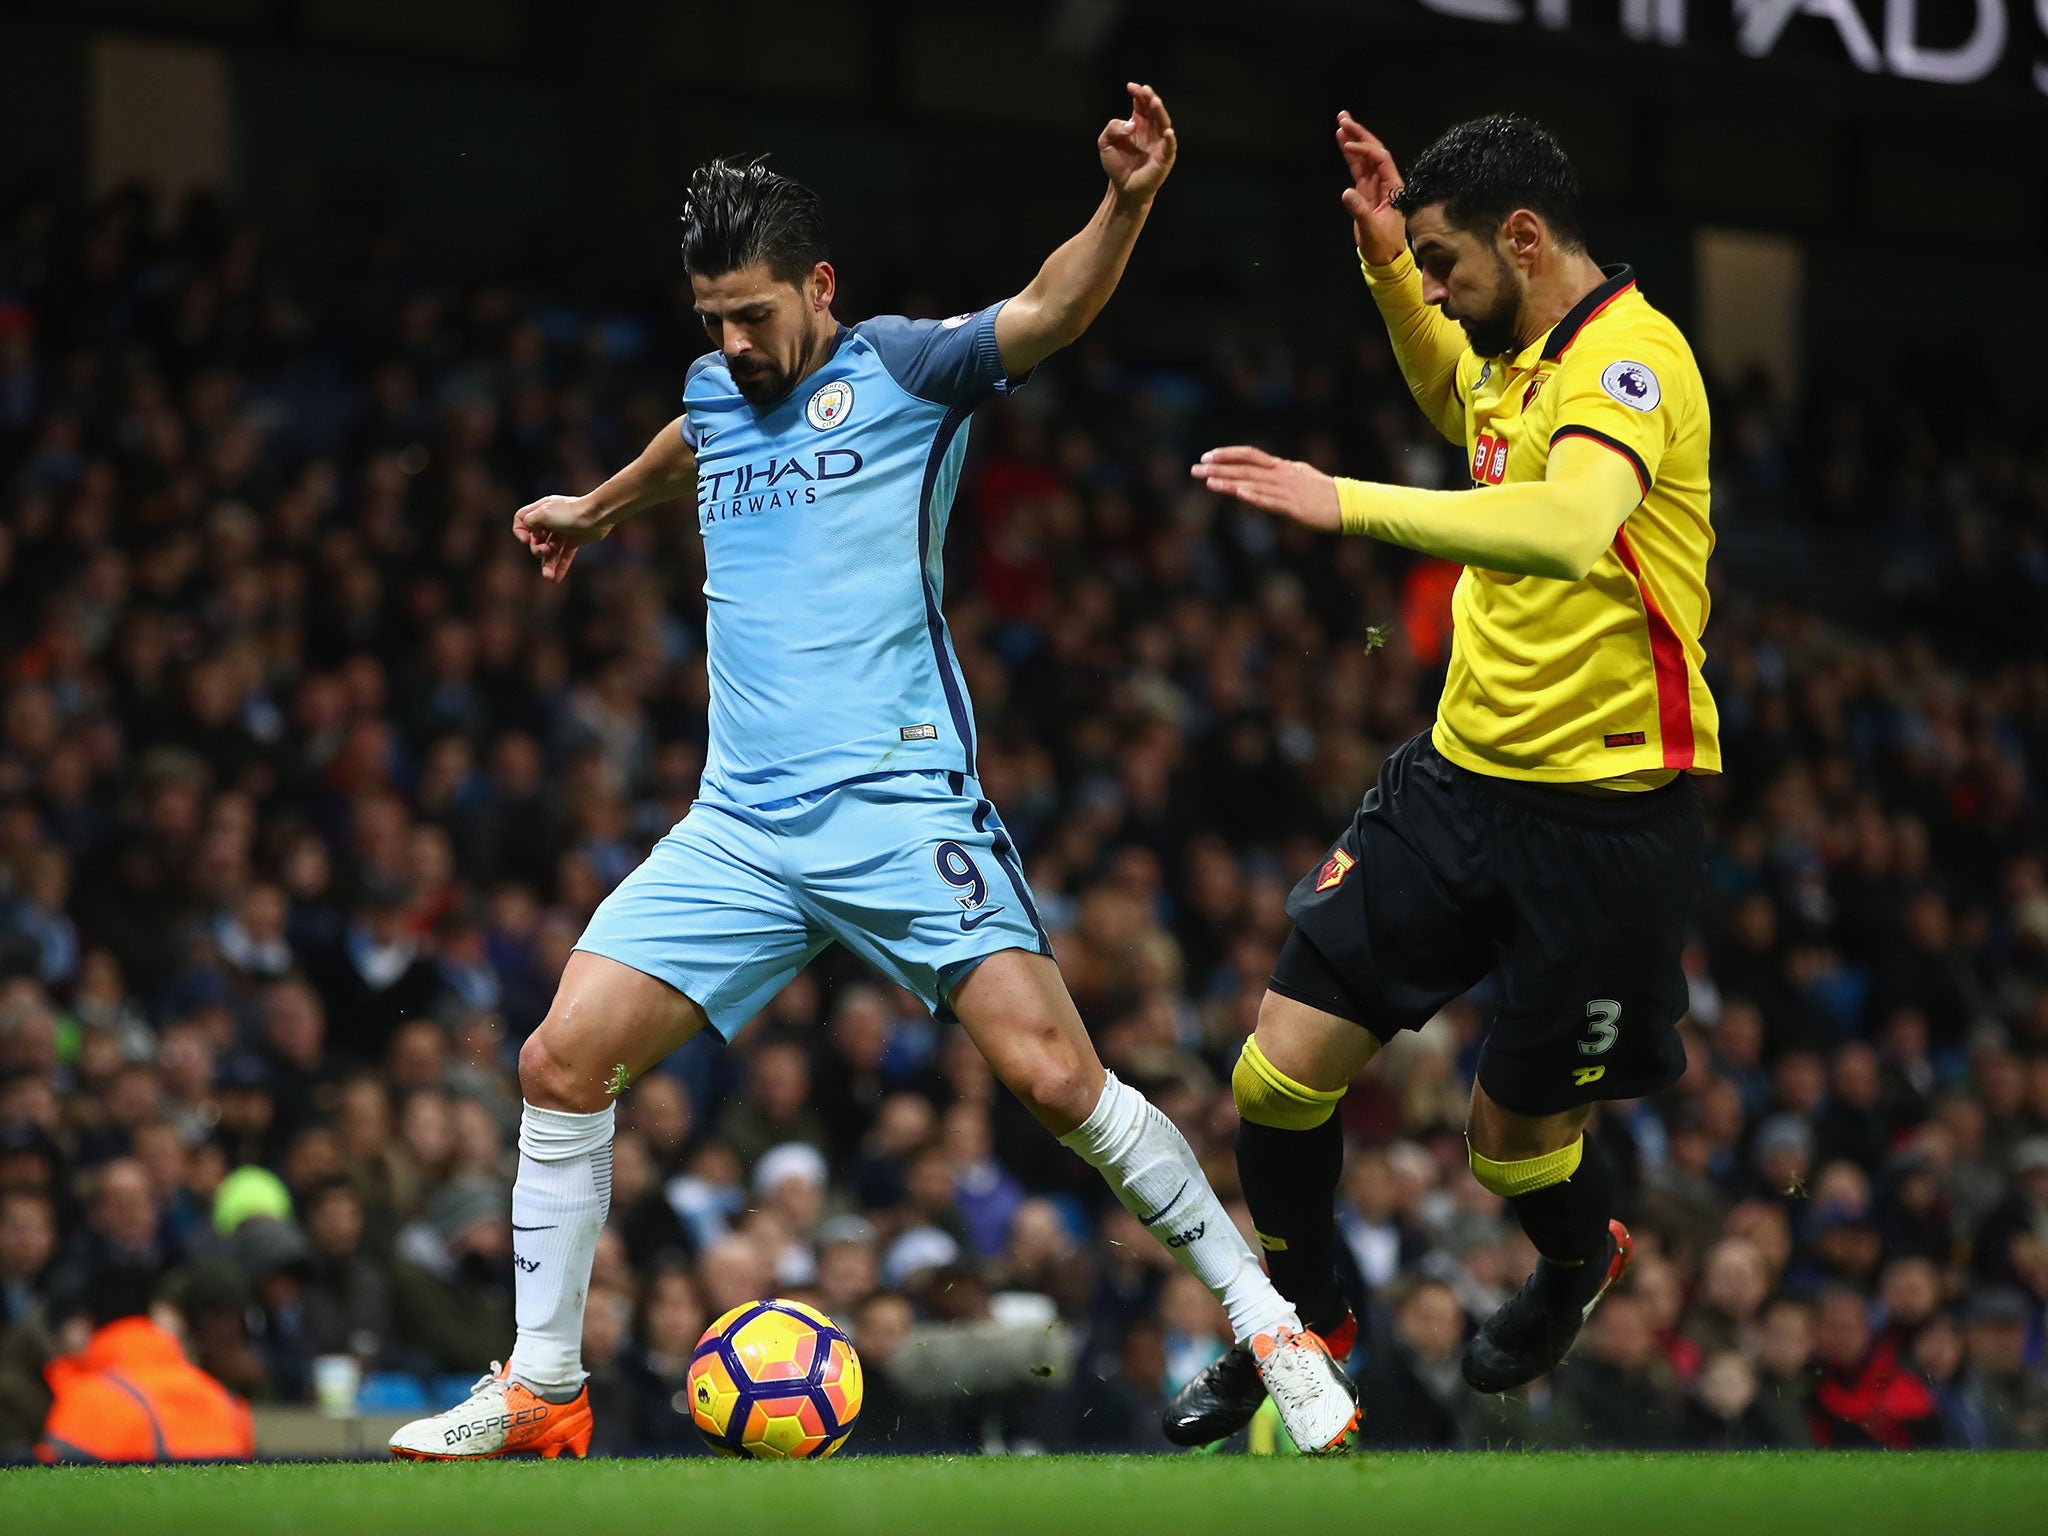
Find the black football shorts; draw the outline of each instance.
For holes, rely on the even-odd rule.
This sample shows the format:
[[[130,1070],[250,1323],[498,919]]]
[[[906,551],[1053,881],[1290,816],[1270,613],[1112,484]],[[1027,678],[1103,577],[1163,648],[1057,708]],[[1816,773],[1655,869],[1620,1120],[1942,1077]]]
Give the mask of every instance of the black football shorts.
[[[1417,1027],[1490,974],[1496,977],[1496,1010],[1479,1059],[1478,1078],[1488,1095],[1513,1113],[1549,1116],[1593,1101],[1646,1096],[1673,1085],[1686,1065],[1676,1025],[1689,1006],[1680,955],[1701,883],[1705,815],[1697,788],[1684,773],[1655,791],[1596,794],[1477,774],[1448,762],[1425,733],[1395,751],[1325,861],[1296,885],[1286,905],[1295,925],[1271,979],[1273,991],[1361,1024],[1383,1040]]]

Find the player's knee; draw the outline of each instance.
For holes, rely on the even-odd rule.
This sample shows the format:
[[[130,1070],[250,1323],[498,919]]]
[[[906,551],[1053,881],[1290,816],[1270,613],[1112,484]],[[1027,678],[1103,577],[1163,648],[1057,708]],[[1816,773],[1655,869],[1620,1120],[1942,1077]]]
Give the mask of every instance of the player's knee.
[[[1102,1070],[1073,1052],[1054,1047],[1033,1052],[1008,1085],[1030,1112],[1045,1125],[1063,1131],[1085,1123],[1101,1093]]]
[[[1327,1121],[1347,1089],[1318,1090],[1296,1080],[1272,1065],[1255,1036],[1246,1040],[1232,1075],[1233,1096],[1241,1118],[1249,1123],[1285,1130],[1311,1130]]]
[[[1027,1098],[1028,1104],[1040,1119],[1053,1123],[1078,1126],[1087,1120],[1101,1091],[1099,1073],[1092,1073],[1078,1060],[1047,1061],[1038,1069]]]
[[[1580,1166],[1584,1151],[1584,1134],[1578,1134],[1565,1146],[1531,1156],[1495,1159],[1482,1152],[1477,1143],[1468,1139],[1468,1160],[1476,1181],[1493,1193],[1511,1199],[1568,1181]]]
[[[580,1113],[592,1112],[603,1107],[602,1085],[579,1083],[579,1075],[555,1048],[549,1032],[545,1025],[530,1036],[521,1049],[519,1059],[519,1078],[522,1095],[526,1102],[537,1107]]]
[[[1551,1115],[1529,1115],[1516,1112],[1497,1102],[1482,1084],[1475,1085],[1467,1125],[1468,1154],[1502,1165],[1534,1162],[1546,1157],[1564,1157],[1576,1143],[1590,1114],[1589,1108],[1583,1107]]]

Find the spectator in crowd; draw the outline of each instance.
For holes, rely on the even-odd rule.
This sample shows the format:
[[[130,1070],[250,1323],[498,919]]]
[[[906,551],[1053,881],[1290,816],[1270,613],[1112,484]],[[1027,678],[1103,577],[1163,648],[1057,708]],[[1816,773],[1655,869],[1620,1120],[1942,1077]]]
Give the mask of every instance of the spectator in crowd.
[[[1991,1290],[1979,1294],[1969,1305],[1966,1326],[1967,1365],[1953,1388],[1952,1440],[1973,1448],[2032,1449],[2048,1448],[2048,1378],[2027,1367],[2028,1332],[2035,1319],[2024,1297],[2008,1290]]]
[[[48,1282],[57,1249],[57,1225],[50,1198],[36,1189],[0,1189],[0,1329],[35,1332],[49,1325],[50,1296]]]
[[[1837,1285],[1822,1291],[1815,1306],[1814,1353],[1819,1376],[1809,1409],[1814,1443],[1825,1448],[1851,1449],[1868,1448],[1911,1449],[1941,1444],[1942,1432],[1932,1391],[1923,1379],[1904,1366],[1891,1343],[1874,1339],[1867,1318],[1867,1300],[1853,1288]]]
[[[682,1265],[666,1264],[653,1272],[645,1287],[638,1326],[631,1335],[641,1343],[630,1364],[635,1404],[623,1440],[628,1446],[660,1450],[667,1454],[692,1454],[705,1450],[690,1418],[687,1372],[695,1348],[709,1321],[690,1270]],[[830,1316],[852,1318],[857,1302],[837,1308]]]
[[[1705,1358],[1688,1399],[1686,1441],[1696,1448],[1718,1450],[1777,1449],[1804,1442],[1786,1437],[1780,1422],[1761,1398],[1758,1370],[1749,1356],[1736,1349],[1725,1349]]]
[[[1585,1342],[1557,1373],[1560,1400],[1555,1409],[1562,1432],[1570,1442],[1600,1449],[1670,1449],[1679,1419],[1681,1387],[1675,1372],[1659,1351],[1649,1308],[1639,1294],[1626,1290],[1608,1299],[1590,1321]]]
[[[58,1240],[56,1217],[50,1199],[41,1191],[0,1186],[0,1458],[24,1458],[39,1437],[49,1397],[41,1379],[41,1368],[51,1351],[52,1297],[49,1286]]]
[[[352,1354],[365,1366],[381,1363],[395,1337],[388,1273],[364,1251],[365,1221],[361,1191],[342,1174],[333,1172],[307,1190],[300,1201],[309,1251],[301,1300],[307,1346],[312,1355]]]
[[[52,1400],[36,1455],[44,1461],[123,1462],[249,1459],[254,1453],[253,1425],[247,1405],[185,1359],[176,1338],[148,1316],[156,1278],[146,1267],[123,1263],[101,1268],[88,1281],[84,1313],[93,1330],[82,1349],[51,1361],[46,1372]]]
[[[754,1047],[749,1057],[745,1084],[718,1124],[719,1137],[739,1160],[743,1170],[750,1170],[758,1159],[772,1147],[793,1142],[818,1147],[828,1141],[821,1118],[811,1106],[812,1071],[805,1049],[793,1038],[773,1038]]]
[[[479,1357],[490,1358],[490,1337],[502,1336],[512,1327],[509,1190],[501,1181],[473,1176],[444,1184],[427,1199],[421,1215],[398,1232],[391,1269],[392,1309],[396,1336],[405,1346],[430,1360],[436,1369],[459,1372]]]
[[[1474,1443],[1477,1414],[1458,1365],[1468,1322],[1454,1290],[1442,1281],[1423,1279],[1407,1283],[1387,1298],[1393,1326],[1389,1335],[1371,1346],[1371,1362],[1360,1378],[1361,1398],[1371,1405],[1360,1444],[1377,1449],[1455,1449]]]
[[[2048,1135],[2034,1135],[2016,1143],[2009,1157],[2011,1180],[2008,1194],[1988,1213],[1978,1231],[1974,1248],[1974,1267],[1979,1278],[1993,1284],[2003,1284],[2048,1300]]]

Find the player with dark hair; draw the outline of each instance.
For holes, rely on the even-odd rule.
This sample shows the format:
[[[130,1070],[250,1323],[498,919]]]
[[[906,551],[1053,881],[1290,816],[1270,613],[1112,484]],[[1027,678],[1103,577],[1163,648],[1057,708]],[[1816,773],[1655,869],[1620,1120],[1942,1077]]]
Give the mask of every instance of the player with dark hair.
[[[810,187],[769,170],[764,159],[742,165],[715,158],[699,167],[690,178],[684,206],[682,254],[686,272],[719,276],[761,263],[778,282],[800,285],[819,263],[830,261],[821,201]]]
[[[1582,1134],[1592,1103],[1661,1092],[1685,1067],[1677,1023],[1688,1006],[1680,952],[1699,881],[1704,816],[1692,775],[1719,771],[1716,707],[1701,674],[1707,605],[1709,420],[1703,384],[1683,336],[1643,298],[1628,267],[1599,268],[1587,253],[1571,163],[1549,134],[1528,119],[1497,115],[1454,127],[1421,155],[1405,185],[1384,145],[1345,113],[1337,137],[1354,184],[1344,194],[1366,279],[1417,404],[1470,458],[1472,489],[1436,491],[1342,480],[1246,446],[1212,450],[1192,470],[1210,488],[1323,531],[1366,535],[1461,563],[1452,654],[1434,728],[1391,754],[1353,822],[1287,901],[1294,924],[1234,1074],[1243,1188],[1276,1285],[1341,1354],[1356,1330],[1335,1276],[1333,1202],[1344,1150],[1335,1105],[1381,1045],[1492,974],[1496,1012],[1481,1050],[1468,1120],[1469,1162],[1480,1184],[1504,1197],[1541,1256],[1533,1274],[1466,1346],[1462,1373],[1476,1390],[1502,1393],[1551,1370],[1631,1257],[1604,1154]],[[1263,1395],[1247,1357],[1233,1349],[1188,1385],[1167,1409],[1167,1435],[1183,1445],[1219,1440],[1249,1420]]]
[[[710,735],[701,793],[689,813],[596,911],[566,967],[551,1009],[520,1055],[524,1110],[512,1212],[519,1334],[510,1358],[453,1410],[407,1425],[390,1442],[395,1455],[426,1460],[586,1452],[592,1427],[579,1350],[585,1294],[609,1199],[614,1095],[704,1027],[729,1040],[810,959],[835,939],[959,1024],[1036,1117],[1104,1176],[1121,1202],[1218,1298],[1296,1441],[1315,1450],[1343,1443],[1358,1416],[1349,1380],[1270,1282],[1171,1121],[1102,1067],[1062,980],[1010,838],[975,776],[975,726],[941,606],[942,544],[974,406],[1021,384],[1036,364],[1078,338],[1111,296],[1177,148],[1159,95],[1134,84],[1132,116],[1109,123],[1097,145],[1110,185],[1093,219],[1010,301],[941,322],[882,317],[845,327],[832,312],[837,287],[815,194],[762,166],[710,162],[690,180],[683,237],[696,309],[717,347],[689,367],[680,417],[632,464],[585,496],[549,496],[519,510],[513,527],[552,581],[621,520],[694,490],[707,570]]]

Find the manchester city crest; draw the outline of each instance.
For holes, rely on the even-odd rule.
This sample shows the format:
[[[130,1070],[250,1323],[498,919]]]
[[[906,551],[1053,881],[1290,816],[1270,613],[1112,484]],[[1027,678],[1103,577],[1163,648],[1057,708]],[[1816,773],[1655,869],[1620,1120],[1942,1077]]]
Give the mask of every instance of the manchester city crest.
[[[812,394],[805,408],[806,419],[815,430],[826,431],[839,426],[850,413],[854,398],[854,392],[850,381],[838,380],[823,385]]]

